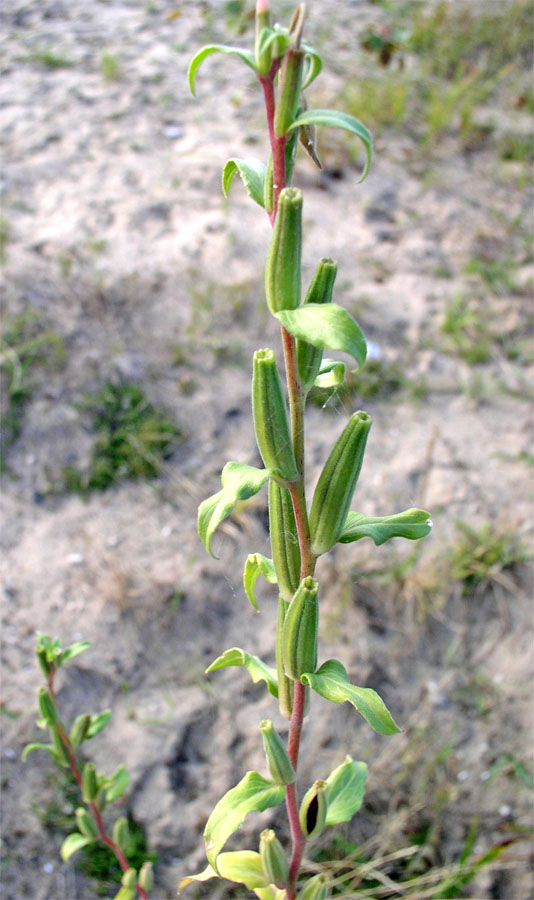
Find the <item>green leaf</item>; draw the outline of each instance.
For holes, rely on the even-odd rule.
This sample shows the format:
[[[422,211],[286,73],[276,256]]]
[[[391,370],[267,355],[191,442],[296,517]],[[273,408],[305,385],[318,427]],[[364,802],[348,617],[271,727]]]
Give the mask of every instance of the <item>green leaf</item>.
[[[264,874],[260,854],[254,851],[246,851],[229,852],[221,853],[217,859],[217,864],[221,877],[225,878],[231,881],[242,883],[251,890],[258,888],[266,887],[268,882]]]
[[[337,387],[343,383],[345,376],[345,365],[335,360],[327,359],[323,359],[319,373],[314,382],[314,386],[320,388],[326,388]]]
[[[109,779],[106,779],[105,796],[107,802],[111,803],[118,799],[124,793],[128,786],[130,781],[130,774],[121,763]]]
[[[394,721],[383,701],[373,689],[354,686],[350,683],[344,666],[337,660],[333,659],[325,662],[315,673],[307,673],[301,676],[302,683],[308,685],[319,695],[332,702],[338,704],[348,701],[358,710],[374,730],[383,735],[392,735],[401,731]]]
[[[261,573],[271,584],[277,584],[277,579],[272,559],[266,557],[259,553],[254,554],[249,554],[246,560],[243,579],[245,591],[250,602],[255,610],[259,612],[255,597],[255,585],[258,577]]]
[[[260,161],[253,159],[248,159],[232,158],[226,162],[223,170],[222,183],[224,195],[227,197],[232,180],[238,172],[247,192],[250,197],[263,208],[264,206],[264,190],[266,171],[266,166]]]
[[[229,461],[224,467],[221,476],[222,490],[213,495],[201,503],[198,510],[198,532],[208,552],[215,558],[211,550],[211,541],[216,529],[232,512],[238,501],[248,499],[257,493],[268,480],[272,472],[272,469],[261,469]]]
[[[86,740],[94,737],[104,729],[111,719],[112,713],[110,709],[108,709],[99,714],[92,716],[91,722],[86,735]]]
[[[206,675],[212,672],[225,667],[240,666],[244,666],[247,670],[253,682],[256,683],[263,680],[272,696],[278,698],[278,688],[276,671],[264,663],[259,657],[251,655],[240,648],[234,647],[224,652],[222,656],[218,657],[205,671]]]
[[[365,338],[359,326],[345,309],[334,303],[320,304],[308,303],[296,309],[279,311],[276,315],[281,323],[294,337],[304,340],[318,348],[344,351],[352,356],[361,368],[366,359],[367,349]]]
[[[360,809],[363,799],[367,774],[367,765],[363,762],[355,762],[348,754],[343,763],[334,770],[327,778],[327,797],[328,805],[326,821],[326,825],[335,825],[350,820],[355,813]]]
[[[303,80],[302,90],[305,90],[315,79],[319,75],[322,68],[322,60],[318,53],[309,45],[305,42],[301,42],[301,46],[305,51],[306,55],[305,57],[308,67]]]
[[[414,540],[424,537],[430,533],[432,526],[428,511],[411,508],[401,513],[383,517],[368,517],[356,512],[349,512],[339,540],[340,543],[348,543],[356,541],[364,537],[371,537],[377,547],[394,537],[401,537]]]
[[[35,742],[36,743],[31,743],[25,746],[21,758],[24,763],[27,757],[32,750],[40,749],[47,750],[56,759],[56,753],[54,745],[50,744]]]
[[[268,808],[277,806],[283,801],[285,794],[284,786],[275,784],[253,771],[249,771],[237,785],[225,794],[217,804],[211,814],[205,827],[204,836],[208,861],[217,870],[217,857],[229,836],[235,832],[242,824],[248,813],[252,811],[257,811],[261,812]]]
[[[61,654],[57,662],[57,665],[64,665],[68,661],[90,648],[91,644],[86,641],[81,641],[73,644],[66,648]]]
[[[361,139],[364,145],[366,153],[366,161],[363,173],[359,181],[363,181],[368,173],[372,157],[372,137],[366,126],[356,118],[346,113],[336,111],[327,109],[314,109],[301,112],[291,125],[289,130],[306,125],[322,125],[333,127],[341,128],[352,133]]]
[[[195,84],[196,74],[203,61],[209,56],[218,52],[237,56],[249,66],[254,71],[256,71],[254,53],[237,47],[215,44],[202,47],[191,60],[188,71],[188,83],[192,94],[195,95]]]
[[[77,832],[68,835],[61,845],[60,852],[62,858],[65,863],[72,855],[83,847],[93,842],[92,839]]]
[[[194,875],[184,877],[178,884],[178,892],[180,892],[188,885],[194,881],[199,882],[203,882],[215,877],[219,877],[219,875],[210,864],[206,868],[199,873]]]

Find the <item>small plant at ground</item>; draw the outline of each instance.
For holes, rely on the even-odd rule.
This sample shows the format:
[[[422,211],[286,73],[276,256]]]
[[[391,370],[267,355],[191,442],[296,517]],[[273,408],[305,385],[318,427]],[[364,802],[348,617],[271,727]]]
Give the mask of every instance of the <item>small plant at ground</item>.
[[[107,81],[112,81],[117,80],[120,76],[120,65],[117,57],[113,54],[106,52],[102,54],[100,64],[101,71],[103,78]]]
[[[488,327],[487,318],[483,316],[481,306],[475,298],[457,295],[447,304],[441,330],[445,338],[445,347],[456,353],[469,364],[474,364],[486,362],[491,358],[491,335]]]
[[[138,837],[133,842],[128,820],[123,814],[116,819],[111,829],[105,824],[107,809],[124,795],[130,780],[128,771],[121,764],[110,777],[96,769],[91,761],[81,762],[79,748],[87,741],[97,736],[110,721],[112,712],[108,709],[98,714],[80,713],[69,728],[64,724],[57,706],[55,684],[57,671],[91,646],[86,642],[78,642],[63,649],[59,640],[40,634],[36,649],[37,661],[47,684],[38,691],[40,718],[37,724],[43,730],[48,732],[50,743],[34,742],[27,745],[23,753],[23,761],[34,750],[46,750],[59,765],[70,772],[78,788],[76,795],[79,804],[75,811],[75,828],[64,840],[61,847],[61,856],[65,862],[77,851],[98,844],[104,845],[115,857],[121,873],[121,887],[114,900],[148,900],[147,892],[153,885],[152,862],[145,858],[139,867]],[[90,871],[97,867],[96,877],[102,877],[101,856],[93,853]]]
[[[97,438],[92,452],[90,470],[84,474],[72,465],[63,471],[67,490],[78,491],[105,490],[124,478],[152,478],[158,475],[163,461],[169,457],[180,435],[180,430],[149,403],[139,386],[126,384],[108,384],[79,405],[91,413]]]
[[[30,55],[28,59],[33,62],[39,63],[47,68],[52,69],[69,68],[73,66],[73,62],[67,58],[55,52],[49,48],[36,48]]]

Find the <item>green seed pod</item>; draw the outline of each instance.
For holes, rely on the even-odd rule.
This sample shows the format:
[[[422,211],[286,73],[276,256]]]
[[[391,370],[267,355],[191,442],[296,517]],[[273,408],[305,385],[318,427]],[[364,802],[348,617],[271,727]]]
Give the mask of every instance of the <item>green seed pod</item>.
[[[82,775],[82,796],[85,802],[95,802],[99,788],[95,767],[93,763],[87,762],[84,767]]]
[[[303,71],[305,59],[305,52],[299,48],[293,47],[286,52],[279,75],[279,87],[274,116],[274,128],[277,138],[285,136],[297,116],[301,92]]]
[[[271,776],[276,783],[286,785],[293,783],[296,778],[296,774],[286,749],[275,729],[271,720],[263,720],[259,726],[262,734],[264,749],[269,769]]]
[[[282,661],[286,675],[293,680],[299,680],[303,673],[314,673],[317,666],[318,603],[318,583],[312,576],[307,576],[301,583],[290,604],[284,622],[282,640]]]
[[[269,527],[272,556],[279,589],[285,600],[289,602],[299,586],[300,579],[301,557],[297,529],[291,496],[288,489],[282,487],[270,478],[269,485]]]
[[[76,717],[76,718],[71,728],[69,738],[74,748],[80,746],[85,739],[91,722],[91,714],[85,713]]]
[[[300,306],[301,294],[302,217],[302,193],[297,188],[285,188],[279,194],[278,207],[266,264],[265,285],[267,304],[273,315],[283,310],[291,310]]]
[[[129,827],[127,817],[121,816],[114,822],[112,833],[112,838],[114,842],[123,851],[127,848],[129,840]]]
[[[283,888],[287,886],[289,875],[289,867],[286,855],[280,842],[273,829],[265,829],[260,835],[260,839],[259,850],[264,873],[269,883],[274,884],[279,888]]]
[[[289,608],[289,605],[280,594],[279,599],[276,644],[276,656],[279,706],[281,714],[287,719],[291,719],[293,704],[293,681],[288,678],[284,670],[282,654],[283,628],[286,615]]]
[[[49,692],[46,688],[43,687],[38,690],[38,702],[40,711],[42,717],[48,725],[52,725],[60,720],[53,700]]]
[[[85,836],[93,840],[99,838],[99,830],[97,824],[93,818],[83,806],[76,809],[75,814],[77,825],[80,832]]]
[[[66,747],[58,733],[55,727],[51,727],[50,730],[51,737],[54,748],[54,755],[58,763],[65,768],[70,768],[71,762],[69,754]]]
[[[265,209],[268,214],[272,213],[274,200],[273,193],[273,165],[272,154],[270,154],[266,170],[264,189],[264,203]]]
[[[35,650],[39,667],[42,673],[47,681],[51,670],[51,667],[47,657],[46,649],[39,644]]]
[[[337,264],[329,258],[322,258],[319,262],[305,297],[305,303],[328,303],[332,302],[333,289],[337,272]],[[323,350],[312,345],[302,340],[297,340],[296,344],[297,362],[300,382],[303,389],[307,391],[312,387],[319,372],[323,356]]]
[[[320,873],[307,880],[307,881],[301,890],[298,895],[298,900],[327,900],[329,892],[328,891],[328,880],[326,874]]]
[[[252,399],[254,423],[257,442],[265,467],[278,470],[282,478],[290,482],[299,479],[290,433],[286,405],[273,351],[268,349],[255,351],[253,365]]]
[[[311,840],[319,836],[326,824],[327,806],[327,782],[318,779],[305,795],[300,806],[299,817],[302,830],[306,839]]]
[[[137,883],[138,875],[136,869],[131,867],[124,872],[123,872],[121,880],[121,885],[128,889],[135,889]]]
[[[139,872],[138,882],[141,887],[146,891],[150,891],[154,884],[153,863],[147,860],[142,866]]]
[[[334,446],[324,466],[314,493],[309,519],[311,539],[311,550],[317,556],[327,552],[337,541],[343,528],[350,506],[361,468],[368,435],[372,420],[367,413],[360,411],[353,414]]]
[[[137,896],[137,891],[135,887],[129,888],[122,886],[117,893],[113,899],[114,900],[136,900]]]

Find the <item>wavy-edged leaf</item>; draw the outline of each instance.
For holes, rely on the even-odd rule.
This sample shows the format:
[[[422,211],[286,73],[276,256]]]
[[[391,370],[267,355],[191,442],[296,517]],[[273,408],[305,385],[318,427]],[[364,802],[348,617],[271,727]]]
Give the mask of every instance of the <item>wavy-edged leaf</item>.
[[[226,651],[211,664],[205,671],[206,675],[212,672],[225,667],[242,666],[246,668],[253,682],[265,681],[268,689],[273,697],[278,698],[278,687],[276,671],[263,662],[259,657],[250,654],[238,647],[234,647]]]
[[[371,726],[377,732],[384,735],[390,735],[398,733],[402,730],[397,726],[380,696],[373,689],[354,686],[349,682],[346,670],[340,661],[333,659],[326,661],[316,672],[303,674],[301,678],[302,683],[308,685],[319,695],[332,702],[338,704],[349,701]]]
[[[394,537],[401,537],[412,540],[416,540],[424,537],[429,534],[432,528],[432,524],[428,511],[411,508],[400,513],[383,517],[369,517],[354,511],[349,512],[339,540],[340,543],[348,543],[356,541],[364,537],[370,537],[377,547]]]
[[[128,786],[130,781],[130,774],[121,763],[110,778],[106,780],[105,797],[107,802],[111,803],[118,799],[124,793]]]
[[[253,771],[249,771],[237,785],[225,794],[217,804],[209,817],[204,833],[207,859],[217,872],[217,858],[228,837],[236,831],[242,824],[249,812],[256,811],[262,812],[266,809],[277,806],[283,801],[285,794],[284,786],[275,784]]]
[[[63,650],[58,660],[57,665],[64,665],[68,661],[90,648],[91,644],[86,641],[81,641],[73,644]]]
[[[53,744],[42,743],[38,742],[34,742],[29,744],[24,747],[21,758],[22,762],[25,762],[28,755],[34,750],[38,749],[42,749],[48,751],[56,759],[56,753],[55,748]]]
[[[305,42],[302,42],[301,46],[305,53],[305,57],[307,64],[307,69],[305,73],[302,86],[302,90],[305,90],[315,79],[320,74],[322,67],[322,60],[318,53],[309,45]]]
[[[89,739],[94,737],[104,729],[112,718],[112,711],[108,709],[101,713],[92,716],[90,724],[85,739]]]
[[[254,159],[231,158],[226,163],[223,170],[222,181],[223,192],[226,197],[234,177],[238,172],[249,196],[259,205],[264,209],[264,198],[266,167],[261,161]]]
[[[367,350],[366,340],[358,324],[344,308],[334,303],[319,304],[315,303],[308,303],[296,309],[279,311],[276,315],[281,323],[294,337],[304,340],[318,348],[342,351],[352,356],[361,368],[365,361]]]
[[[363,172],[359,180],[360,182],[364,180],[368,173],[372,157],[372,137],[368,129],[361,121],[347,113],[326,109],[311,109],[299,114],[292,124],[290,130],[306,125],[321,125],[343,129],[359,137],[363,142],[366,153],[366,161]]]
[[[272,469],[261,469],[234,462],[229,462],[224,467],[221,475],[222,489],[201,503],[198,510],[198,532],[209,554],[216,558],[211,549],[211,541],[216,529],[232,512],[237,501],[248,499],[257,493],[268,480],[272,472]]]
[[[207,57],[216,53],[223,53],[237,56],[249,66],[254,72],[256,70],[254,53],[240,48],[217,44],[213,44],[205,46],[198,51],[191,61],[188,70],[188,83],[192,94],[195,95],[195,81],[197,72],[200,66]]]
[[[248,555],[245,565],[243,578],[244,588],[250,602],[256,611],[259,611],[255,596],[255,585],[258,577],[261,573],[271,584],[277,584],[277,577],[272,559],[266,557],[259,553]]]
[[[350,820],[355,813],[360,809],[363,799],[367,774],[367,763],[353,761],[351,756],[347,755],[343,763],[334,770],[326,780],[327,786],[327,798],[328,804],[326,820],[326,825],[335,825]]]
[[[208,864],[206,868],[199,873],[185,877],[178,883],[178,891],[179,893],[192,882],[203,882],[215,877],[220,877],[218,872],[215,871],[212,866]]]
[[[250,890],[266,887],[269,883],[264,875],[260,854],[254,851],[245,850],[241,851],[227,852],[219,854],[217,861],[218,869],[221,876],[231,881],[245,884]]]
[[[64,862],[67,862],[72,855],[83,847],[93,842],[93,839],[77,832],[68,835],[63,842],[60,849],[61,856]]]
[[[323,359],[320,370],[314,382],[314,386],[320,388],[331,388],[339,386],[344,382],[345,374],[345,365],[338,361],[327,359]]]

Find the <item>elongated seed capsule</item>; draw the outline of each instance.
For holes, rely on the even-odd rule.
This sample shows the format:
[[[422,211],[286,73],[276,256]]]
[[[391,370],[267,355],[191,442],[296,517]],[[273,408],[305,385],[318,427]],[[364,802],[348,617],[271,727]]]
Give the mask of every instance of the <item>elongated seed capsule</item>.
[[[122,874],[121,883],[123,887],[128,888],[134,889],[136,885],[138,876],[135,868],[131,867]]]
[[[91,721],[91,715],[87,712],[76,717],[70,731],[69,738],[73,747],[78,747],[85,740]]]
[[[317,556],[326,552],[337,542],[349,510],[361,468],[368,435],[372,420],[366,412],[358,411],[352,415],[333,448],[323,468],[314,493],[309,519],[311,539],[311,550]]]
[[[323,873],[319,873],[308,880],[298,894],[298,900],[327,900],[329,894],[328,889],[328,877]]]
[[[47,681],[51,670],[51,666],[49,661],[48,661],[46,649],[39,644],[36,648],[36,654],[39,668]]]
[[[277,674],[279,706],[281,714],[287,719],[291,719],[293,704],[293,681],[287,677],[284,669],[282,653],[283,630],[285,618],[289,607],[289,605],[280,594],[278,606],[278,615],[276,641],[276,656]]]
[[[319,836],[326,824],[327,805],[327,783],[321,780],[317,780],[308,791],[305,795],[300,806],[299,819],[304,836],[309,840],[313,839]]]
[[[286,749],[283,743],[275,729],[271,720],[263,720],[259,726],[262,733],[263,743],[265,753],[269,769],[271,776],[276,783],[285,785],[293,783],[296,778],[296,774]]]
[[[282,658],[284,670],[287,676],[294,680],[299,680],[303,673],[314,673],[317,666],[318,603],[318,583],[312,576],[307,576],[301,583],[290,604],[284,622],[282,640]]]
[[[96,772],[94,764],[90,762],[87,762],[84,767],[82,775],[82,796],[85,802],[92,802],[96,799],[98,792],[98,784]]]
[[[272,155],[271,153],[267,164],[264,187],[264,203],[265,209],[268,214],[272,213],[274,200],[273,193],[273,164]]]
[[[269,527],[272,557],[275,569],[279,591],[287,602],[291,600],[298,587],[300,580],[301,557],[296,523],[291,496],[288,489],[281,487],[272,478],[269,482]]]
[[[54,748],[54,756],[60,765],[65,768],[70,768],[71,762],[67,749],[55,727],[51,727],[50,730],[52,741]]]
[[[333,290],[337,272],[337,264],[331,258],[322,258],[318,264],[313,277],[308,288],[304,302],[318,304],[332,302]],[[312,345],[305,341],[298,339],[296,343],[297,363],[300,382],[304,390],[310,390],[319,372],[323,356],[323,350]]]
[[[260,840],[259,849],[263,870],[268,882],[275,885],[279,888],[283,888],[287,886],[289,875],[289,867],[286,855],[280,842],[273,829],[264,829],[260,835]]]
[[[257,442],[265,467],[278,470],[282,478],[288,481],[298,480],[298,475],[291,437],[285,401],[273,351],[269,349],[255,351],[253,365],[252,398],[254,425]]]
[[[265,274],[265,286],[267,303],[272,315],[283,310],[292,310],[299,306],[301,298],[302,215],[302,193],[297,188],[284,188],[280,193],[272,237],[267,258]]]
[[[80,832],[85,836],[93,840],[99,838],[99,831],[96,822],[84,807],[80,807],[76,809],[75,814],[77,825]]]
[[[59,721],[59,717],[53,700],[49,692],[46,688],[43,687],[39,689],[38,696],[38,701],[40,712],[42,717],[49,726]]]
[[[112,833],[112,838],[114,842],[118,846],[124,851],[127,847],[129,840],[129,827],[127,818],[125,816],[121,816],[114,822]]]
[[[302,83],[302,79],[305,57],[305,52],[299,48],[293,47],[286,52],[279,75],[279,87],[274,116],[274,129],[277,137],[283,137],[288,131],[296,117],[300,99]]]
[[[146,891],[150,891],[153,887],[154,883],[153,866],[152,862],[146,861],[142,866],[139,872],[138,880],[141,887]]]

